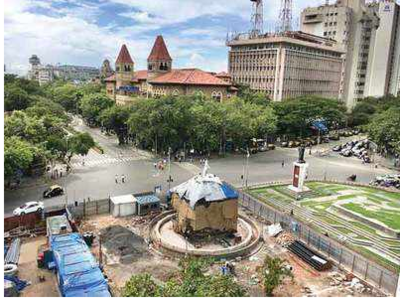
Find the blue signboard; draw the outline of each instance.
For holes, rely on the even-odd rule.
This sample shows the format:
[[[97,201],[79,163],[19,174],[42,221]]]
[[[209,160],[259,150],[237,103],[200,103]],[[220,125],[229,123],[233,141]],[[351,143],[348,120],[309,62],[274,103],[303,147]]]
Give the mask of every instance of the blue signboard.
[[[139,90],[139,88],[135,86],[120,86],[118,89],[118,91],[136,92],[140,91]]]

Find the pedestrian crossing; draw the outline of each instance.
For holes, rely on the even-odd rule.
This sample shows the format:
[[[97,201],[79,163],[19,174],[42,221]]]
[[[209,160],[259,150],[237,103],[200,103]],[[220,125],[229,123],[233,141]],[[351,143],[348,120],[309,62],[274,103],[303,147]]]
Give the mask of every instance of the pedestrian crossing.
[[[101,154],[91,149],[88,154],[84,157],[80,156],[74,156],[71,161],[72,168],[85,168],[111,164],[124,163],[132,161],[143,160],[147,160],[149,156],[142,154],[135,154],[125,155],[111,156],[107,154]]]

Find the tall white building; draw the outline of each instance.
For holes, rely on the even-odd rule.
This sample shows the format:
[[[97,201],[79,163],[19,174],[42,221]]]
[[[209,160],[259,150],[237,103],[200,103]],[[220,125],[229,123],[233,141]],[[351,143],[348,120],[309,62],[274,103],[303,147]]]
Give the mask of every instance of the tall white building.
[[[372,96],[379,97],[388,94],[398,95],[399,91],[400,69],[400,6],[393,1],[382,1],[378,3],[373,3],[369,5],[370,9],[374,11],[378,15],[380,20],[379,27],[377,30],[375,39],[371,46],[370,71],[368,72],[365,89],[364,96]]]
[[[387,94],[399,94],[399,86],[400,48],[399,41],[400,27],[399,7],[394,0],[384,0],[366,4],[364,0],[338,0],[333,4],[328,4],[317,7],[306,8],[301,15],[301,30],[308,33],[333,39],[342,45],[345,55],[345,61],[342,73],[342,79],[340,91],[340,96],[350,110],[359,99],[370,96],[383,96]]]

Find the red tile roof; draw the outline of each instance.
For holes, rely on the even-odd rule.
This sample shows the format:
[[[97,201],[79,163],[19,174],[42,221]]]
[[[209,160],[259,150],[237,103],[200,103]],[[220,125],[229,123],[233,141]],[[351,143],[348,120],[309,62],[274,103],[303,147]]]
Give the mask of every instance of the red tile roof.
[[[156,39],[150,54],[148,57],[148,61],[160,60],[164,60],[171,61],[172,59],[169,53],[163,38],[160,34]]]
[[[231,86],[231,84],[220,79],[213,75],[208,72],[203,71],[199,69],[175,69],[168,73],[162,75],[148,82],[153,84],[173,84],[196,85],[212,85],[227,86]]]
[[[147,80],[148,71],[146,70],[138,70],[140,71],[136,71],[135,74],[135,78],[139,80]]]
[[[135,72],[134,73],[134,78],[130,81],[134,82],[138,82],[140,80],[147,80],[147,70],[140,70]],[[113,74],[105,79],[105,82],[112,82],[116,81],[116,77],[115,74]]]
[[[122,46],[117,59],[116,62],[117,63],[123,63],[132,64],[134,63],[125,44]]]

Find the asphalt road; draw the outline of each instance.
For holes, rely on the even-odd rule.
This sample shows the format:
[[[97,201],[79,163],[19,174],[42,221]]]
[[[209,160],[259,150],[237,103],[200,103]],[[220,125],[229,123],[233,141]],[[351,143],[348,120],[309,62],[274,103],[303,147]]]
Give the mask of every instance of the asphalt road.
[[[163,171],[157,171],[154,167],[155,159],[149,153],[135,149],[129,146],[119,147],[115,137],[106,137],[97,129],[88,128],[80,119],[75,118],[73,122],[76,130],[89,132],[105,151],[104,155],[92,151],[84,159],[75,156],[72,160],[73,168],[70,174],[59,179],[11,191],[5,190],[4,211],[6,215],[12,213],[13,209],[27,201],[43,200],[42,193],[49,185],[58,184],[64,187],[66,195],[44,200],[46,206],[63,204],[66,202],[81,201],[88,198],[92,200],[106,198],[106,197],[154,190],[155,186],[161,185],[163,190],[168,190],[168,167]],[[320,157],[317,151],[328,150],[327,144],[313,149],[312,156],[306,151],[305,159],[309,164],[309,178],[323,179],[324,178],[344,181],[352,174],[357,174],[357,181],[367,183],[372,180],[375,175],[393,172],[383,168],[376,169],[370,164],[363,165],[358,158],[344,158],[332,152],[326,156]],[[281,148],[275,150],[256,154],[249,157],[248,164],[248,185],[263,183],[268,181],[287,180],[291,179],[293,163],[297,158],[297,149]],[[209,160],[210,172],[236,186],[240,186],[244,183],[241,179],[246,161],[243,155],[233,155]],[[201,167],[198,162],[190,163],[180,163],[176,162],[171,164],[171,174],[173,178],[172,186],[178,185],[201,171]],[[126,183],[121,183],[120,178],[123,173],[126,177]],[[115,183],[115,175],[118,175],[119,183]],[[81,165],[83,159],[86,165]],[[286,162],[282,168],[282,161]]]

